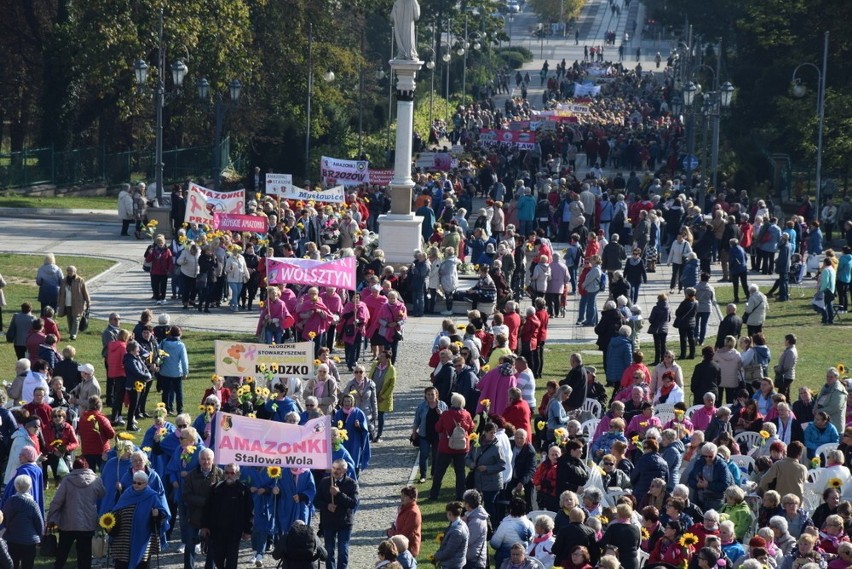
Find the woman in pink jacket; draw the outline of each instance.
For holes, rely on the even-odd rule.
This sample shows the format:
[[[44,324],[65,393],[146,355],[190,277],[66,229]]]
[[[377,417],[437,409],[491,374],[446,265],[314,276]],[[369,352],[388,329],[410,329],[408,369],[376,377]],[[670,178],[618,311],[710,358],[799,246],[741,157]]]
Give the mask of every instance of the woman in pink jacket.
[[[296,328],[300,335],[302,340],[309,340],[314,343],[315,357],[323,343],[325,333],[334,316],[319,297],[319,293],[317,287],[311,287],[298,301],[296,307]]]
[[[319,296],[331,313],[335,315],[340,315],[344,302],[340,295],[335,287],[327,287]],[[326,332],[325,345],[329,350],[334,350],[336,327],[331,325]]]
[[[363,299],[364,304],[367,306],[370,316],[365,332],[371,343],[372,359],[375,360],[381,347],[385,344],[380,335],[378,335],[379,325],[378,315],[381,307],[388,302],[388,299],[380,294],[382,288],[378,285],[373,285],[370,289],[370,294]]]
[[[366,332],[367,325],[370,320],[370,314],[367,305],[361,299],[361,294],[356,292],[352,296],[350,301],[343,307],[339,324],[339,333],[345,349],[345,361],[350,373],[354,368],[360,357],[361,342]]]
[[[404,325],[407,318],[407,312],[405,304],[399,297],[398,291],[390,291],[387,295],[387,303],[380,308],[378,314],[379,327],[378,331],[391,353],[391,364],[396,362],[398,345],[402,337]]]
[[[281,291],[276,287],[269,287],[267,293],[267,299],[260,312],[256,332],[261,342],[271,344],[280,344],[283,340],[284,331],[292,326],[294,321],[281,297]]]

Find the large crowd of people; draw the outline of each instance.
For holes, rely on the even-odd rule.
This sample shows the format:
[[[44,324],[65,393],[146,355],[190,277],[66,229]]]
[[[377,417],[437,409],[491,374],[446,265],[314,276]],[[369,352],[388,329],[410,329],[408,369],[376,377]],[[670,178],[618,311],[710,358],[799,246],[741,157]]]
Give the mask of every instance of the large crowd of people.
[[[787,215],[769,199],[723,186],[705,191],[699,173],[689,180],[677,170],[685,132],[670,110],[668,82],[619,65],[581,62],[544,74],[546,104],[581,102],[588,111],[541,134],[531,151],[479,142],[479,129],[539,119],[525,98],[509,98],[502,112],[489,102],[456,109],[451,136],[466,152],[444,172],[415,172],[413,208],[422,219],[423,246],[406,263],[389,263],[376,240],[377,218],[390,207],[387,191],[374,185],[350,188],[340,206],[266,196],[256,176],[245,212],[269,220],[267,234],[229,232],[183,221],[186,204],[181,185],[172,190],[171,240],[146,219],[146,187],[124,187],[118,201],[123,234],[152,241],[144,256],[154,306],[187,310],[256,313],[258,342],[312,341],[317,374],[310,378],[213,377],[194,417],[183,394],[192,368],[181,330],[165,312],[143,311],[131,328],[116,310],[101,333],[103,362],[79,363],[73,343],[87,327],[91,299],[83,276],[47,255],[35,278],[39,293],[10,318],[5,332],[18,357],[14,379],[0,396],[6,534],[0,541],[0,562],[30,569],[40,542],[56,541],[56,569],[63,568],[75,543],[78,568],[90,567],[94,549],[107,537],[117,569],[148,567],[161,552],[178,546],[188,568],[204,553],[207,567],[235,568],[242,540],[249,540],[253,565],[263,568],[270,554],[294,567],[347,568],[353,530],[358,528],[359,480],[369,472],[373,446],[384,443],[385,414],[393,412],[399,351],[409,319],[440,314],[443,318],[427,359],[431,383],[411,416],[410,443],[419,449],[417,484],[401,488],[399,513],[377,549],[377,567],[416,567],[424,537],[418,500],[438,501],[448,469],[454,469],[454,499],[443,507],[449,524],[431,561],[447,569],[718,567],[838,568],[852,566],[852,427],[848,427],[846,370],[831,367],[817,393],[795,384],[799,347],[794,330],[779,345],[769,345],[764,331],[770,302],[788,302],[790,285],[811,277],[816,284],[813,305],[828,326],[847,309],[852,270],[852,204],[828,204],[818,213],[808,199]],[[218,464],[213,446],[218,411],[295,424],[331,415],[334,462],[330,472]],[[265,259],[270,257],[355,258],[357,289],[268,284]],[[560,317],[593,329],[604,363],[598,370],[571,354],[562,381],[543,382],[549,324]],[[707,325],[717,300],[713,282],[732,283],[734,293],[714,337]],[[640,292],[664,264],[672,267],[666,289],[647,307]],[[606,77],[600,97],[575,101],[568,88],[593,76]],[[748,279],[753,272],[776,276],[775,286],[765,291]],[[831,230],[841,228],[847,244],[835,250]],[[677,361],[700,359],[689,378]],[[654,356],[639,343],[643,333],[652,335]],[[66,317],[67,347],[54,316]],[[44,503],[52,472],[56,496]],[[141,419],[154,419],[142,433]]]

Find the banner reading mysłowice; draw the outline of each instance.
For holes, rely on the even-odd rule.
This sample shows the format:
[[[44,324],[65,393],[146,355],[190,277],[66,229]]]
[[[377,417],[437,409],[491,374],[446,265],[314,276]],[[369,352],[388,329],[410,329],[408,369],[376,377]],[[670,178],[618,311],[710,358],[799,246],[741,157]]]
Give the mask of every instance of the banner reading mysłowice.
[[[265,370],[271,371],[276,378],[296,377],[314,377],[314,343],[306,342],[276,345],[215,340],[215,364],[216,374],[222,376],[261,376]]]
[[[331,428],[331,418],[327,415],[310,420],[304,425],[299,425],[246,417],[227,413],[220,412],[214,417],[218,424],[214,451],[218,463],[258,466],[277,466],[288,468],[330,469],[332,461]]]

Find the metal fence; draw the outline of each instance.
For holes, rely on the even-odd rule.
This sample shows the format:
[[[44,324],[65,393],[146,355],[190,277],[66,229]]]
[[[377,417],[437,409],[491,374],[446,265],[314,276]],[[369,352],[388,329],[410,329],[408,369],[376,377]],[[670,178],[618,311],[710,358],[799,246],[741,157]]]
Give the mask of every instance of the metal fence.
[[[20,152],[0,153],[0,188],[23,188],[36,185],[49,184],[59,186],[70,186],[93,183],[112,185],[138,178],[154,179],[155,158],[152,152],[131,151],[107,154],[103,148],[89,147],[63,151],[57,151],[51,148],[26,149]],[[173,149],[163,152],[164,171],[163,176],[165,183],[181,182],[189,178],[209,177],[213,176],[214,146]],[[225,137],[218,150],[222,157],[221,165],[226,166],[230,163],[230,140]],[[239,159],[232,164],[239,171],[243,161]]]

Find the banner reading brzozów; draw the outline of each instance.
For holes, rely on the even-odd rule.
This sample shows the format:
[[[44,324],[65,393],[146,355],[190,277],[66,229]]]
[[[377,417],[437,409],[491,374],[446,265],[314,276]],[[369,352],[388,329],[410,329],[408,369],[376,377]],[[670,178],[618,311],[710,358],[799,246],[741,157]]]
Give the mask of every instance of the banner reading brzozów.
[[[297,258],[266,257],[267,281],[270,285],[279,284],[304,284],[318,286],[330,286],[350,290],[356,290],[356,265],[354,257],[346,257],[327,261]]]
[[[331,418],[327,415],[310,420],[304,425],[284,423],[219,412],[214,417],[218,423],[214,452],[219,463],[258,466],[279,466],[283,468],[305,468],[323,470],[331,468],[332,458],[331,433]]]
[[[239,214],[245,214],[245,190],[228,192],[212,190],[198,185],[194,183],[190,183],[187,195],[186,205],[185,222],[213,225],[213,217],[214,213]]]
[[[365,161],[340,159],[323,156],[321,159],[321,179],[328,184],[337,184],[345,186],[356,186],[369,182],[369,163]]]
[[[267,371],[271,372],[275,378],[304,377],[312,377],[314,373],[314,342],[304,342],[274,345],[216,340],[214,344],[215,354],[215,370],[217,375],[240,377],[251,376],[257,378]]]

